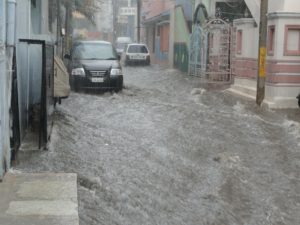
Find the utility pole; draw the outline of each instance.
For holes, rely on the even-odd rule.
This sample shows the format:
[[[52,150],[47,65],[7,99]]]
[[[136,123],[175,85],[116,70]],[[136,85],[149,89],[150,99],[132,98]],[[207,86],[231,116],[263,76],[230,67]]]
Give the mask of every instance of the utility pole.
[[[261,0],[260,12],[260,16],[259,37],[259,47],[258,66],[257,87],[257,91],[256,102],[259,106],[261,105],[264,99],[265,95],[265,89],[266,69],[266,62],[267,46],[266,48],[267,42],[267,25],[268,19],[267,21],[268,5],[268,0]]]
[[[140,30],[141,26],[140,28],[140,23],[141,7],[141,0],[137,0],[137,42],[140,43],[140,34],[141,28]]]
[[[113,43],[115,44],[116,40],[117,36],[116,38],[117,32],[117,5],[116,0],[112,0],[113,16]]]

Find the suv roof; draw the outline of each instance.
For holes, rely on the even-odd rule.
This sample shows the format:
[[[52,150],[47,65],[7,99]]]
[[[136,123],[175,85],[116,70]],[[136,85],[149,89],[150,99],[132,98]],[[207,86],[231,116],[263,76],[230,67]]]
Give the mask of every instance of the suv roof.
[[[96,43],[102,44],[106,44],[113,45],[111,43],[107,41],[97,40],[83,40],[81,41],[75,41],[74,44],[87,43],[97,44]]]

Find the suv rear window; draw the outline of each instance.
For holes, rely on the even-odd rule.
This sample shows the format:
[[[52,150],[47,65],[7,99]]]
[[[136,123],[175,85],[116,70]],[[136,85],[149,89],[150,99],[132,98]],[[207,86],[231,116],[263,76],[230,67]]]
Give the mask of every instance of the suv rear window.
[[[141,45],[130,45],[127,52],[130,53],[148,53],[148,51],[146,47],[147,46]]]

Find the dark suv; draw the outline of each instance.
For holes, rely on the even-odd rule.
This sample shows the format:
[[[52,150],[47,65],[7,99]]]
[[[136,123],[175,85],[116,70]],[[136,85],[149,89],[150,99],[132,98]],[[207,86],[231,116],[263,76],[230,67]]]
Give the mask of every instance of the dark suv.
[[[123,75],[119,57],[115,49],[110,42],[100,41],[80,41],[74,43],[71,51],[71,55],[65,55],[70,61],[69,65],[70,81],[71,86],[73,90],[77,91],[80,89],[113,89],[117,91],[122,90],[123,84]]]

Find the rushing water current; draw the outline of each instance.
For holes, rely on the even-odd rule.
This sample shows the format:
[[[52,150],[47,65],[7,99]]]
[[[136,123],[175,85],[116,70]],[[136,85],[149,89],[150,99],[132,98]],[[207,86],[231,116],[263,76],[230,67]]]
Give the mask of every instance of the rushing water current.
[[[300,113],[296,111],[293,116],[299,120],[292,120],[284,113],[258,108],[252,100],[242,99],[218,88],[203,89],[199,78],[190,77],[175,70],[157,66],[124,68],[125,80],[125,89],[119,93],[74,93],[57,108],[49,150],[24,156],[15,169],[26,172],[52,171],[57,172],[74,172],[78,174],[78,186],[80,221],[81,225],[262,225],[300,225]]]

